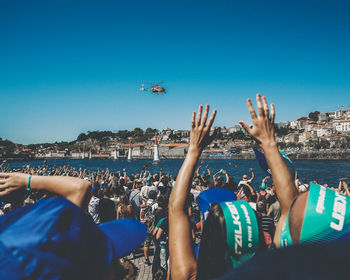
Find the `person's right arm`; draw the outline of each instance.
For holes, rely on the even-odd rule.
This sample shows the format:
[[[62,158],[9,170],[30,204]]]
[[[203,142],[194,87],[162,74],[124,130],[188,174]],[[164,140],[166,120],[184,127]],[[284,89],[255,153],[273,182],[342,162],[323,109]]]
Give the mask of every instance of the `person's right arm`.
[[[249,170],[251,174],[251,178],[247,181],[249,182],[252,182],[254,180],[255,176],[254,172],[252,168],[249,169],[251,170]]]
[[[210,176],[211,174],[211,172],[208,165],[206,167],[208,175]]]
[[[229,176],[226,170],[222,170],[224,171],[222,172],[225,176],[226,182],[226,184],[229,184],[230,180]]]
[[[33,175],[30,180],[30,185],[31,189],[36,190],[44,190],[50,192],[55,193],[69,200],[78,206],[82,208],[86,209],[90,199],[91,191],[91,187],[90,183],[86,180],[81,179],[67,176],[37,176]],[[26,187],[29,178],[29,174],[17,173],[0,173],[0,196],[8,194],[18,189]]]
[[[343,181],[343,186],[345,190],[346,195],[350,196],[350,194],[349,187],[345,181]]]
[[[262,101],[260,94],[257,94],[256,98],[257,102],[258,114],[257,116],[250,99],[247,100],[248,107],[253,123],[252,127],[248,126],[245,122],[240,121],[240,123],[250,136],[256,139],[259,143],[264,152],[268,165],[271,170],[274,183],[276,187],[276,191],[281,207],[281,217],[276,229],[274,240],[277,247],[279,247],[279,242],[281,227],[288,213],[291,203],[298,194],[291,175],[288,168],[279,152],[275,138],[274,131],[275,108],[273,104],[271,106],[271,116],[270,114],[268,105],[265,96]]]
[[[261,181],[265,184],[270,177],[271,176],[267,176]]]

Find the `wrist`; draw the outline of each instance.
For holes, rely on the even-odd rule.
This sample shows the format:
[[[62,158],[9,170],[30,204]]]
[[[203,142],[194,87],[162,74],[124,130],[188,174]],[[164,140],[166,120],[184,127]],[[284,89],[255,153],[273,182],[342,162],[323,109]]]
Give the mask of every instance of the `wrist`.
[[[201,151],[200,148],[191,146],[189,146],[188,153],[189,154],[193,156],[195,156],[199,157],[201,155]]]
[[[263,143],[260,145],[263,150],[265,153],[269,151],[278,150],[277,143],[276,141],[269,141],[265,143]]]

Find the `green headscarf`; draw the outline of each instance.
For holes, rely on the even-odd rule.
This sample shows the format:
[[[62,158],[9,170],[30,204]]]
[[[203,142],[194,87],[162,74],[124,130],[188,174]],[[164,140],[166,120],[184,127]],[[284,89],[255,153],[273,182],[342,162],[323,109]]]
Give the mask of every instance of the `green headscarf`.
[[[299,243],[309,243],[316,244],[328,242],[334,240],[350,240],[350,197],[325,187],[312,183],[310,185],[307,203],[304,216],[300,239]],[[292,245],[292,241],[289,226],[289,212],[281,231],[280,242],[281,247]]]
[[[233,267],[235,267],[241,262],[245,260],[249,259],[254,256],[259,247],[259,233],[258,224],[254,210],[251,207],[248,202],[244,201],[230,201],[228,202],[221,202],[220,205],[223,211],[226,225],[227,237],[227,243],[230,249],[230,253],[228,254],[227,258],[231,260]]]

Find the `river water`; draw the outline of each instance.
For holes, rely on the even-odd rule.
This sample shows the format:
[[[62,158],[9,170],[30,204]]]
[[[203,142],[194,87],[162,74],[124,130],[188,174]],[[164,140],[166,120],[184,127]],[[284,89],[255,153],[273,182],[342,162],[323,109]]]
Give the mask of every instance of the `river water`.
[[[182,159],[166,159],[162,160],[156,165],[152,165],[152,159],[137,159],[129,162],[125,159],[119,159],[115,160],[107,159],[74,159],[47,159],[46,161],[49,166],[62,166],[68,164],[77,168],[81,168],[95,171],[99,168],[104,169],[109,168],[110,171],[117,171],[125,168],[129,174],[133,173],[140,172],[142,165],[148,165],[151,172],[159,172],[162,167],[163,172],[172,174],[173,176],[177,174],[183,161]],[[319,160],[295,160],[294,163],[300,178],[306,178],[309,180],[317,180],[322,184],[327,184],[330,186],[337,186],[339,178],[346,177],[350,179],[350,161],[329,160],[325,161]],[[203,159],[199,163],[204,171],[206,165],[208,165],[213,175],[217,170],[224,169],[238,182],[244,173],[249,174],[249,168],[253,168],[255,173],[254,187],[257,188],[265,174],[260,167],[256,160]],[[42,165],[44,161],[40,161],[20,162],[11,162],[6,164],[13,168],[19,168],[26,163],[34,166]]]

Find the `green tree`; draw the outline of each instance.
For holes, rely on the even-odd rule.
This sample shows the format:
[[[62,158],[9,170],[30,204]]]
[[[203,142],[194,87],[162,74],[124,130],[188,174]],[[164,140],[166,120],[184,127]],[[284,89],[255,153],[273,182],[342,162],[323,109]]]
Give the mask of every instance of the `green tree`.
[[[318,117],[320,113],[319,111],[313,111],[315,112],[310,112],[309,114],[309,118],[313,121],[318,121]]]
[[[77,137],[77,141],[83,141],[87,139],[88,138],[86,134],[84,133],[83,133],[79,134],[79,136]]]
[[[145,135],[152,136],[157,132],[159,131],[157,129],[147,128],[145,131]]]
[[[140,128],[135,128],[132,132],[134,137],[142,137],[144,135],[144,131]]]

